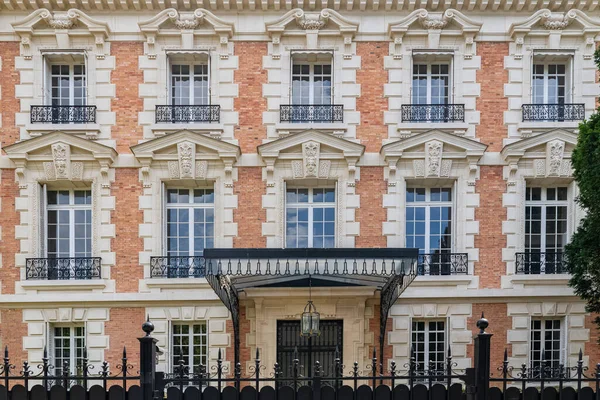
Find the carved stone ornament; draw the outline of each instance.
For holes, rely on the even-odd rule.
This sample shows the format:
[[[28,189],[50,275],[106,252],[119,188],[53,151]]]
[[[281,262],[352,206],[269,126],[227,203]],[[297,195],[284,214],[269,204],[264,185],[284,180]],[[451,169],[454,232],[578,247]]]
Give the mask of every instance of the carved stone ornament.
[[[329,175],[331,167],[331,160],[321,160],[319,164],[319,169],[318,176],[319,178],[323,178],[325,179],[329,177]]]
[[[69,10],[66,14],[56,14],[52,15],[51,13],[47,11],[41,14],[41,18],[52,28],[57,29],[71,29],[75,24],[78,18],[78,16],[73,10]]]
[[[69,179],[70,159],[70,146],[62,143],[56,143],[51,146],[53,159],[54,161],[55,175],[57,179]]]
[[[303,164],[301,160],[293,160],[291,165],[292,167],[292,174],[293,178],[304,178],[304,173]]]
[[[179,162],[177,161],[169,161],[168,163],[168,167],[169,175],[170,179],[179,179]]]
[[[440,176],[443,177],[449,177],[451,173],[452,164],[452,160],[442,160],[441,165]]]
[[[300,10],[295,17],[296,22],[299,27],[306,30],[318,30],[323,28],[327,22],[329,18],[328,13],[324,12],[311,14],[311,13],[308,14]]]
[[[197,161],[196,164],[196,179],[206,179],[208,174],[208,162],[206,161]]]
[[[303,152],[304,168],[304,172],[306,177],[317,177],[318,175],[319,154],[320,150],[320,144],[316,142],[305,142],[302,147]]]
[[[413,164],[414,176],[417,177],[424,177],[425,175],[425,164],[424,160],[413,160]]]
[[[195,145],[189,142],[183,142],[178,144],[179,172],[181,178],[194,178],[194,174],[195,170],[194,166],[195,156]]]
[[[449,21],[445,13],[438,16],[429,14],[425,9],[418,16],[419,22],[424,29],[440,30],[445,28]]]
[[[71,164],[71,179],[73,180],[77,180],[79,181],[83,179],[83,173],[84,169],[83,164],[82,162],[74,162],[72,163]]]
[[[440,176],[443,144],[438,141],[430,141],[425,144],[425,150],[426,172],[426,176]]]
[[[545,177],[546,175],[546,160],[542,159],[538,159],[534,160],[534,175],[537,177]]]
[[[569,26],[571,22],[575,19],[577,15],[573,10],[571,10],[565,14],[553,14],[549,11],[543,14],[539,22],[547,29],[552,30],[560,30],[564,29]]]
[[[547,176],[559,176],[561,173],[561,166],[563,159],[565,147],[565,143],[559,140],[555,140],[547,143],[547,158],[546,162],[547,168]]]
[[[192,14],[180,14],[174,10],[168,14],[171,21],[178,29],[185,30],[192,30],[197,28],[203,21],[204,17],[203,13],[198,10]]]

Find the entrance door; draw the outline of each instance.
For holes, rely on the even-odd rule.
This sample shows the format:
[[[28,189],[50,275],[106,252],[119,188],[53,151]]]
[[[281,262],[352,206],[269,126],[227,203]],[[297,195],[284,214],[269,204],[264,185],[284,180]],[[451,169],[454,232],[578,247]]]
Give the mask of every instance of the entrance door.
[[[339,358],[343,360],[342,354],[343,342],[343,320],[328,320],[320,322],[321,335],[317,337],[312,337],[308,338],[300,336],[300,321],[277,321],[277,361],[281,367],[282,377],[287,378],[293,378],[292,368],[295,348],[298,352],[299,365],[304,368],[298,372],[303,376],[312,377],[314,374],[314,367],[315,361],[319,361],[322,369],[322,376],[332,376],[334,372],[336,347],[339,351]]]

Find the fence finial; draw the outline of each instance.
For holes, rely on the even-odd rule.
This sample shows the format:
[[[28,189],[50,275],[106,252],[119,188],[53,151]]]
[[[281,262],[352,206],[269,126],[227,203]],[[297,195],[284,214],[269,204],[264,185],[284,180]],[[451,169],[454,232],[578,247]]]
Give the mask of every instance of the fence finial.
[[[489,325],[489,321],[484,317],[484,313],[482,311],[481,317],[482,318],[477,321],[476,325],[480,330],[479,334],[484,334],[486,333],[485,330]]]
[[[148,314],[147,319],[143,324],[142,326],[142,330],[146,333],[146,336],[150,336],[150,335],[154,330],[154,326],[152,322],[150,322],[149,316]]]

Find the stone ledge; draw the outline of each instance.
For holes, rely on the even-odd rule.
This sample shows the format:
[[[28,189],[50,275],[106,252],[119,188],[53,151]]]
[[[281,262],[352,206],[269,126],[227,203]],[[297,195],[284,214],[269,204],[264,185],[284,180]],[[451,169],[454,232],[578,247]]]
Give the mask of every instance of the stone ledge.
[[[47,124],[43,123],[37,124],[32,124],[30,123],[25,125],[25,128],[32,137],[36,136],[40,136],[47,133],[58,131],[70,134],[86,135],[87,138],[94,139],[100,132],[100,124],[95,123],[91,124]]]
[[[542,274],[538,275],[512,275],[507,277],[513,285],[520,285],[524,287],[531,286],[567,286],[571,276],[570,274],[563,274],[547,275]]]
[[[224,124],[220,123],[166,123],[162,124],[153,124],[149,126],[155,136],[162,136],[179,131],[184,130],[205,134],[215,139],[221,139],[224,131]]]
[[[105,279],[97,279],[93,280],[65,280],[51,281],[41,280],[21,281],[20,284],[23,289],[27,290],[50,291],[86,290],[99,289],[104,289],[107,285]]]
[[[398,122],[397,129],[401,137],[405,137],[424,132],[432,130],[437,130],[446,131],[454,134],[458,136],[464,136],[470,125],[468,122],[450,122],[446,123],[442,122],[438,123],[431,122],[415,123],[408,123]]]
[[[210,286],[205,278],[151,278],[149,279],[144,279],[144,284],[150,289],[158,288],[159,289],[165,288],[172,289],[189,289],[206,288],[210,288]]]
[[[573,131],[573,133],[577,133],[579,122],[575,121],[553,122],[545,122],[541,121],[539,122],[527,121],[525,122],[519,122],[517,125],[517,130],[521,136],[521,138],[526,138],[542,133],[552,130],[559,129],[563,129],[569,131]]]

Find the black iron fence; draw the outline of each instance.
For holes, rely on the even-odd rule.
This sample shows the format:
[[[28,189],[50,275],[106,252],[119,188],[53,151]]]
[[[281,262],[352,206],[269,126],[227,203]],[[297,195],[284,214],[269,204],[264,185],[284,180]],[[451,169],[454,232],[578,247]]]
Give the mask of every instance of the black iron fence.
[[[280,122],[284,122],[299,123],[303,122],[310,123],[326,123],[343,122],[343,105],[327,105],[280,105]]]
[[[412,350],[408,362],[400,367],[392,360],[388,366],[378,358],[374,349],[370,362],[362,369],[356,361],[349,367],[344,365],[338,351],[330,368],[325,368],[316,360],[309,370],[296,352],[289,365],[274,364],[270,369],[261,361],[258,349],[244,369],[240,363],[228,367],[219,349],[216,362],[210,366],[201,365],[191,369],[181,358],[170,374],[156,371],[157,340],[151,336],[154,326],[148,320],[143,326],[146,336],[139,338],[140,348],[139,372],[131,365],[125,349],[113,373],[107,361],[97,366],[89,364],[86,349],[74,370],[66,363],[59,367],[53,366],[45,349],[42,362],[32,367],[27,361],[18,366],[12,363],[6,348],[0,368],[0,400],[186,400],[227,400],[231,399],[276,400],[426,400],[591,400],[600,398],[600,363],[590,371],[585,365],[581,351],[576,366],[558,368],[542,359],[539,365],[528,368],[525,364],[518,368],[510,366],[507,350],[501,365],[495,371],[491,372],[491,334],[485,333],[489,322],[482,317],[476,324],[480,330],[474,339],[474,367],[458,370],[449,348],[444,360],[426,363]]]
[[[410,104],[401,106],[401,114],[402,122],[464,122],[465,115],[464,112],[464,104]]]
[[[220,105],[157,105],[155,111],[155,119],[156,123],[218,123],[220,120]]]
[[[566,257],[565,253],[559,252],[521,252],[516,254],[516,274],[564,274],[568,273],[566,265]]]
[[[455,275],[468,274],[468,253],[433,253],[431,254],[421,254],[418,257],[417,272],[418,275]]]
[[[151,278],[186,278],[190,277],[197,278],[204,277],[206,273],[206,265],[205,258],[201,256],[165,256],[163,257],[151,257],[150,262],[150,266]]]
[[[66,258],[30,258],[26,259],[26,280],[76,280],[101,279],[101,257],[68,257]]]
[[[30,119],[31,123],[45,123],[58,124],[77,123],[81,124],[88,123],[96,123],[96,106],[92,105],[63,105],[59,106],[51,105],[32,105],[30,109]]]
[[[523,121],[557,122],[564,121],[583,121],[585,118],[585,104],[524,104],[522,107],[522,117]]]

